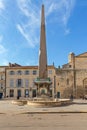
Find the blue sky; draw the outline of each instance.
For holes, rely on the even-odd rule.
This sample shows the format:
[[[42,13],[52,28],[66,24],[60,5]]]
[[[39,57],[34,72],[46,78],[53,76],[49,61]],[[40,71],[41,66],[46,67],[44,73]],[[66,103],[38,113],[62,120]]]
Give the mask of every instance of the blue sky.
[[[70,52],[74,52],[76,56],[77,55],[81,53],[87,52],[87,0],[0,0],[0,66],[4,65],[8,65],[9,62],[13,63],[17,63],[23,65],[38,65],[39,50],[40,38],[40,21],[41,5],[44,4],[45,6],[46,29],[46,40],[47,46],[48,64],[51,65],[54,63],[56,67],[60,65],[60,66],[67,63],[68,61],[68,55]]]

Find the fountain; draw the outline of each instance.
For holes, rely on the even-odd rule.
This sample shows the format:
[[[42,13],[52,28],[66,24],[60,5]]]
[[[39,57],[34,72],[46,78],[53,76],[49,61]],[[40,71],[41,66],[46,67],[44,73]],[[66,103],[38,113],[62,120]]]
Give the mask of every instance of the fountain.
[[[55,99],[54,97],[50,97],[50,86],[52,83],[51,79],[48,77],[47,62],[47,55],[46,46],[46,42],[45,27],[45,22],[44,9],[44,5],[42,5],[41,20],[41,28],[40,39],[40,43],[39,58],[39,78],[38,76],[34,83],[37,87],[37,97],[32,99],[28,101],[28,105],[32,106],[45,107],[54,107],[62,105],[70,104],[71,102],[71,100],[69,99]]]
[[[45,27],[45,22],[44,9],[44,5],[42,5],[41,20],[41,26],[40,41],[39,59],[39,77],[37,77],[34,83],[37,89],[37,97],[27,100],[27,103],[25,100],[21,100],[13,101],[13,103],[21,105],[28,104],[29,106],[40,107],[56,107],[58,106],[71,104],[72,101],[69,99],[59,99],[52,97],[50,97],[50,87],[52,83],[51,79],[48,76],[47,62],[47,58],[46,43]]]

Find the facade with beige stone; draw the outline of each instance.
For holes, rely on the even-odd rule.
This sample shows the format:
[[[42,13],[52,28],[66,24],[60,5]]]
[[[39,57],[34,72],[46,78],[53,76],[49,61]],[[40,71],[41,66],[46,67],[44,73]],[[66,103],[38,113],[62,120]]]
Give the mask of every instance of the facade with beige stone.
[[[5,70],[6,66],[0,66],[0,97],[4,97],[5,95],[6,88],[5,85],[6,87],[5,82]]]
[[[6,97],[15,98],[19,97],[23,98],[30,97],[28,98],[35,97],[37,96],[37,86],[35,85],[35,81],[37,78],[39,73],[38,70],[38,66],[18,66],[14,67],[10,66],[7,68],[6,69]],[[55,93],[53,91],[54,81],[55,70],[54,66],[48,66],[48,78],[49,76],[52,82],[52,85],[50,87],[50,92],[51,96]]]
[[[70,53],[69,56],[68,63],[62,66],[64,67],[60,68],[56,68],[56,89],[58,96],[66,98],[64,97],[70,97],[72,94],[75,98],[84,97],[82,96],[87,95],[87,52],[86,52],[84,53],[83,53],[79,55],[75,56],[75,54],[74,53]]]

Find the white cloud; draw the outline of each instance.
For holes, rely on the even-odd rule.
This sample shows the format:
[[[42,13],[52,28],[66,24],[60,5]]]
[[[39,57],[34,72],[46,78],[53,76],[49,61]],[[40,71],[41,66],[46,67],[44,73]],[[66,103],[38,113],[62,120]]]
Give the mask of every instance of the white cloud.
[[[1,44],[3,40],[3,36],[1,34],[0,36],[0,54],[2,54],[6,52],[7,50],[8,49],[4,49],[6,48]]]
[[[8,50],[1,44],[3,41],[3,36],[1,34],[0,39],[0,64],[3,65],[7,65],[7,54]]]
[[[6,50],[4,46],[0,44],[0,54],[3,54],[7,52],[7,48]]]
[[[36,42],[38,42],[33,40],[32,41],[32,37],[28,35],[28,31],[27,33],[26,30],[22,24],[22,26],[19,24],[17,24],[17,28],[23,36],[28,42],[31,47],[34,47],[35,43]]]
[[[16,26],[17,28],[25,39],[26,39],[31,47],[34,47],[38,42],[39,44],[39,37],[38,32],[39,34],[40,20],[41,4],[40,2],[38,5],[38,6],[33,2],[35,1],[29,0],[17,0],[17,4],[19,9],[20,9],[21,15],[25,18],[23,19],[27,19],[25,23],[22,19],[19,23],[18,22]],[[69,34],[70,33],[69,29],[70,30],[67,26],[68,26],[68,22],[70,17],[75,4],[75,1],[77,0],[51,0],[49,1],[45,0],[41,0],[42,4],[43,2],[45,6],[45,10],[46,18],[48,18],[50,19],[46,21],[49,22],[52,18],[53,22],[58,22],[58,24],[62,25],[63,29],[64,27],[65,34]],[[52,17],[48,17],[51,16],[52,13],[53,14]]]
[[[57,18],[63,22],[63,24],[67,24],[69,18],[75,5],[75,1],[77,0],[53,0],[55,1],[52,0],[48,1],[44,0],[44,2],[46,6],[46,13],[47,15],[51,15],[53,13],[57,14],[56,15],[56,17],[59,17]]]
[[[31,47],[34,47],[39,41],[38,35],[37,34],[39,29],[37,28],[39,28],[40,18],[39,20],[40,15],[40,11],[36,6],[31,3],[31,0],[19,0],[18,2],[17,0],[18,6],[22,14],[25,18],[26,20],[27,18],[27,22],[26,23],[22,21],[23,22],[21,22],[16,25],[17,27],[17,28],[23,36],[28,42]]]
[[[2,0],[0,0],[0,10],[4,10],[5,8],[4,1]]]
[[[5,13],[6,5],[5,0],[0,0],[0,18],[1,20],[0,21],[3,21],[4,18],[4,22],[2,22],[0,23],[1,29],[3,27],[3,23],[6,22],[6,18]]]
[[[67,30],[67,25],[70,17],[72,13],[73,9],[75,5],[75,1],[77,0],[53,0],[55,1],[51,0],[49,1],[43,0],[44,4],[45,2],[46,8],[46,15],[49,16],[53,13],[53,18],[51,19],[55,19],[53,20],[59,23],[64,27],[65,33],[67,32],[68,35],[70,31],[69,30],[68,28]]]

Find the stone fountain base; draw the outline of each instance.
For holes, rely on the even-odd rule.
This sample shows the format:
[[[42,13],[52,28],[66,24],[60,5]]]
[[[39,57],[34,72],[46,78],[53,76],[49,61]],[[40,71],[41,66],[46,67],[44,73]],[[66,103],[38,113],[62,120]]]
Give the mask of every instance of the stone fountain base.
[[[56,107],[66,105],[68,105],[72,103],[72,100],[68,99],[47,99],[38,98],[30,100],[26,103],[30,106],[37,107]]]
[[[22,99],[18,100],[13,100],[12,103],[18,105],[22,105],[20,106],[24,105],[28,105],[34,107],[56,107],[68,105],[72,104],[72,100],[68,99],[58,99],[44,98],[32,98],[34,99],[31,99],[27,100],[29,99],[25,100],[20,100]]]

